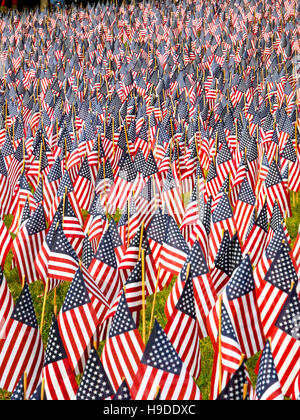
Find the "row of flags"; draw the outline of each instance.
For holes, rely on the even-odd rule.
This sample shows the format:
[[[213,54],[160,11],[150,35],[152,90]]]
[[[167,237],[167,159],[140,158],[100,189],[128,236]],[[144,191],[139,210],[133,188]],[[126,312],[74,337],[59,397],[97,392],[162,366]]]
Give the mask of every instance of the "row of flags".
[[[293,246],[286,224],[300,188],[299,127],[299,7],[295,1],[268,0],[264,1],[232,0],[211,2],[186,0],[175,4],[165,0],[163,8],[151,2],[126,5],[100,4],[51,11],[12,11],[0,17],[1,44],[0,127],[0,266],[0,388],[12,393],[12,399],[97,399],[200,400],[203,396],[197,382],[201,375],[200,340],[209,336],[214,350],[210,399],[299,399],[300,367],[300,291],[299,287],[300,231]],[[45,285],[44,303],[49,292],[68,282],[69,287],[58,314],[55,308],[45,349],[29,286],[39,280]],[[166,326],[157,321],[153,304],[149,335],[146,339],[145,299],[153,295],[154,305],[160,291],[172,288],[165,304]],[[11,269],[16,267],[23,290],[15,303],[5,277],[4,266],[10,249],[13,255]],[[258,353],[257,384],[252,384],[245,362]],[[7,215],[13,215],[9,228],[5,222]]]

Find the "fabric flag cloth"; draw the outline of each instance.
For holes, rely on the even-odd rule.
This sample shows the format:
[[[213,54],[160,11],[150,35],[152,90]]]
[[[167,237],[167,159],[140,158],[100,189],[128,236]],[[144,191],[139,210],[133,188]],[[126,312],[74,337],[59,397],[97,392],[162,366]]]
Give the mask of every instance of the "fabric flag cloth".
[[[0,265],[4,270],[4,265],[9,251],[12,245],[13,241],[13,240],[7,229],[3,220],[0,220],[0,241],[1,245],[0,256]]]
[[[103,235],[100,241],[97,252],[92,260],[88,270],[95,282],[102,292],[110,305],[112,303],[120,291],[121,287],[116,256],[111,235],[108,229]]]
[[[6,338],[5,329],[6,324],[10,317],[13,311],[14,307],[14,301],[9,288],[5,276],[0,266],[0,352],[5,338]]]
[[[44,358],[44,349],[37,320],[30,293],[27,283],[25,283],[21,293],[16,303],[13,311],[9,319],[3,332],[5,339],[0,356],[0,387],[10,392],[13,392],[22,375],[26,372],[27,380],[27,388],[26,395],[28,398],[37,386],[40,379]]]
[[[46,221],[43,206],[40,204],[36,210],[23,226],[13,242],[12,249],[14,257],[14,260],[18,269],[19,275],[21,279],[25,276],[27,283],[34,283],[39,277],[34,263],[45,239],[46,233]]]
[[[137,327],[133,319],[126,300],[126,295],[124,291],[118,303],[118,306],[110,327],[105,345],[102,352],[101,360],[111,382],[114,388],[117,390],[122,383],[124,376],[130,388],[134,382],[134,378],[144,351],[144,344]]]
[[[293,393],[293,387],[300,370],[300,325],[299,321],[300,317],[300,302],[299,297],[296,292],[296,285],[294,285],[275,323],[275,325],[270,335],[272,353],[275,365],[282,391],[285,396],[292,397]]]
[[[223,232],[227,230],[229,231],[231,237],[236,233],[236,229],[233,212],[231,206],[228,195],[224,192],[216,208],[212,214],[212,225],[209,240],[210,255],[209,256],[209,267],[212,268],[215,259],[220,245],[223,237]]]
[[[113,400],[117,401],[128,400],[132,400],[129,387],[127,383],[126,379],[124,379],[118,390],[116,392],[112,399]]]
[[[47,400],[74,400],[75,398],[78,387],[75,376],[68,359],[60,334],[57,321],[54,315],[53,315],[48,338],[43,369],[42,372],[42,377],[44,380],[44,389],[47,396]]]
[[[222,299],[232,323],[243,354],[248,358],[254,355],[259,351],[263,349],[265,341],[264,334],[255,294],[255,287],[251,263],[248,255],[236,269],[232,275],[230,280],[222,293]],[[213,317],[209,322],[210,328],[210,338],[214,337],[213,345],[217,342],[218,330],[218,325]]]
[[[259,363],[259,370],[255,389],[254,396],[251,397],[251,399],[256,400],[283,400],[284,398],[274,362],[273,357],[271,350],[271,345],[269,340],[267,340]]]
[[[196,309],[192,277],[188,277],[186,281],[182,292],[171,316],[165,328],[165,332],[176,351],[192,377],[198,379],[200,375],[201,369],[200,336],[199,326],[196,317]]]
[[[268,337],[272,331],[275,322],[294,284],[298,284],[298,278],[296,270],[288,249],[286,247],[282,247],[278,252],[272,262],[264,278],[256,288],[256,293],[258,306],[265,335],[265,337]]]
[[[238,401],[249,400],[249,388],[252,389],[249,386],[249,381],[246,373],[245,362],[243,362],[236,372],[232,376],[229,382],[217,398],[218,401],[224,400],[227,401],[231,400]]]
[[[157,320],[155,320],[153,328],[140,362],[138,368],[133,384],[130,390],[133,400],[153,400],[156,398],[158,387],[160,387],[160,400],[201,400],[201,395],[200,390],[189,373]]]
[[[178,275],[189,253],[189,247],[184,239],[180,230],[173,217],[169,215],[168,218],[168,223],[164,241],[163,240],[163,245],[160,251],[160,255],[159,266],[163,269],[173,274],[174,275]]]
[[[48,262],[48,277],[53,281],[72,281],[77,270],[79,265],[79,260],[78,256],[73,248],[70,243],[63,230],[61,221],[60,220],[56,227],[53,239]]]
[[[78,269],[70,285],[57,319],[59,330],[71,367],[77,375],[83,372],[88,356],[88,352],[92,345],[92,341],[98,325],[98,320],[80,269]]]
[[[10,400],[25,400],[26,396],[26,392],[24,392],[25,388],[24,385],[26,381],[26,376],[27,375],[23,374],[20,379],[11,396]]]
[[[249,223],[251,222],[255,204],[256,202],[256,198],[246,178],[245,178],[242,184],[235,207],[234,212],[234,217],[237,230],[239,238],[241,243],[244,243],[249,229]]]
[[[80,383],[76,396],[76,400],[102,400],[111,399],[115,392],[113,387],[103,366],[96,350],[93,346],[90,351],[87,363],[82,377]]]
[[[215,400],[231,379],[233,374],[238,370],[244,358],[238,340],[227,311],[220,296],[210,316],[214,316],[219,325],[218,338],[218,342],[216,343],[214,357],[211,381],[210,399]]]
[[[251,230],[242,246],[243,256],[249,255],[253,266],[257,266],[258,263],[262,256],[265,249],[268,233],[269,228],[268,221],[268,215],[267,204],[266,202],[258,215]]]

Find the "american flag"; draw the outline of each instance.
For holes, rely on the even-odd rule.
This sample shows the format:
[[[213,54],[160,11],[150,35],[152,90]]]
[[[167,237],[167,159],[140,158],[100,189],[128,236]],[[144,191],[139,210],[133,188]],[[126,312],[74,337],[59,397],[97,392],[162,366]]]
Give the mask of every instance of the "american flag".
[[[89,163],[86,157],[83,161],[79,171],[77,179],[74,184],[74,190],[77,200],[79,207],[87,211],[88,211],[93,200],[94,192],[94,184],[92,180],[92,177]]]
[[[125,206],[129,196],[136,185],[137,172],[132,161],[131,157],[127,152],[123,156],[122,162],[119,168],[118,174],[114,184],[110,191],[108,198],[108,204],[114,209],[119,208],[123,209]]]
[[[159,323],[156,319],[151,334],[141,358],[139,365],[130,390],[133,400],[154,400],[157,393],[158,386],[160,386],[160,398],[163,400],[201,400],[201,394],[199,389],[187,370]],[[168,357],[163,356],[168,353]]]
[[[227,401],[232,401],[230,400],[238,401],[249,400],[249,391],[251,391],[251,387],[249,383],[249,379],[246,371],[245,362],[243,362],[233,375],[228,383],[217,398],[218,401],[224,400]]]
[[[252,356],[262,349],[264,345],[264,334],[255,293],[255,286],[250,258],[247,256],[236,269],[233,274],[223,293],[223,301],[235,330],[243,353],[248,358]]]
[[[54,235],[51,248],[48,263],[48,277],[53,281],[57,280],[62,281],[72,281],[76,272],[78,268],[79,263],[79,259],[77,255],[63,231],[62,223],[59,221],[55,229]]]
[[[293,392],[293,386],[299,372],[300,348],[299,330],[300,308],[300,304],[299,297],[296,292],[296,285],[294,285],[275,323],[275,326],[270,334],[272,354],[282,391],[285,396],[292,396]]]
[[[209,239],[210,253],[209,263],[210,267],[212,267],[220,245],[222,240],[223,235],[223,231],[229,230],[231,238],[236,231],[236,228],[232,209],[227,193],[224,192],[222,197],[219,202],[216,208],[212,214],[212,225]]]
[[[41,204],[23,226],[13,242],[12,249],[15,262],[19,272],[20,278],[25,277],[28,283],[35,282],[38,278],[38,274],[35,268],[34,262],[43,243],[46,235],[46,221],[43,206]]]
[[[177,225],[181,225],[182,219],[185,212],[184,209],[184,205],[182,200],[181,191],[178,183],[173,176],[172,169],[170,168],[167,174],[167,176],[163,185],[161,197],[163,206],[166,206],[170,215],[173,217],[177,224]]]
[[[273,208],[276,200],[277,200],[282,214],[287,215],[287,217],[291,217],[291,210],[290,205],[289,198],[280,173],[277,165],[274,160],[270,167],[270,169],[265,181],[267,197],[268,209],[268,214],[269,218],[271,217]]]
[[[5,326],[8,321],[9,320],[14,308],[14,301],[12,296],[2,269],[0,267],[0,324],[0,352],[6,336]]]
[[[5,339],[0,356],[0,387],[12,393],[25,371],[27,378],[27,388],[26,395],[29,397],[36,387],[40,379],[44,357],[44,350],[42,341],[30,292],[27,283],[25,283],[17,302],[3,332]]]
[[[173,217],[170,214],[168,217],[168,224],[166,234],[162,247],[160,251],[160,255],[159,266],[163,269],[173,274],[174,275],[178,275],[189,253],[189,247],[183,237],[177,224]]]
[[[245,242],[247,234],[254,210],[255,205],[256,201],[256,198],[246,178],[245,178],[242,184],[235,207],[234,212],[234,217],[237,230],[240,241],[243,243]]]
[[[125,378],[122,383],[116,392],[112,399],[112,400],[116,401],[131,400],[132,400],[129,387]]]
[[[283,400],[284,398],[281,388],[272,354],[270,341],[267,339],[259,364],[259,368],[255,390],[254,395],[251,399],[256,400]]]
[[[88,352],[92,344],[92,340],[98,326],[98,322],[81,270],[78,268],[70,285],[57,319],[59,330],[71,367],[77,375],[83,372],[88,356]]]
[[[111,235],[108,229],[103,235],[99,244],[97,252],[92,260],[88,270],[94,280],[110,304],[114,301],[121,287],[117,263],[115,252]]]
[[[236,334],[227,311],[220,297],[217,301],[209,316],[215,318],[215,323],[218,323],[218,339],[216,343],[214,357],[211,382],[210,400],[215,400],[226,386],[240,366],[243,356]],[[215,340],[213,336],[211,340]]]
[[[53,316],[48,338],[43,368],[42,371],[42,377],[44,381],[44,389],[47,396],[47,400],[74,400],[78,387],[75,376],[68,359],[60,334],[56,318]]]
[[[255,220],[253,228],[250,231],[242,247],[243,254],[244,256],[248,255],[250,256],[251,264],[256,267],[261,258],[266,246],[266,242],[268,234],[269,227],[268,220],[268,213],[267,204],[266,202]]]
[[[3,269],[8,253],[9,252],[13,242],[13,240],[3,220],[0,220],[0,241],[1,245],[0,256],[0,265]]]
[[[108,336],[102,353],[101,360],[111,382],[115,389],[118,389],[125,377],[129,386],[133,385],[135,376],[144,351],[144,344],[137,327],[133,319],[126,300],[125,292],[123,292],[118,304],[118,306],[109,329]]]
[[[282,247],[278,252],[272,262],[264,278],[256,289],[257,300],[265,335],[265,337],[269,337],[275,322],[288,296],[293,285],[298,283],[298,278],[296,268],[289,253],[289,251],[286,247]]]
[[[186,281],[182,292],[165,328],[165,332],[167,335],[175,350],[185,365],[188,371],[193,378],[198,379],[201,371],[201,358],[199,342],[201,337],[199,327],[196,316],[196,309],[194,291],[192,278],[188,277]]]
[[[113,387],[105,370],[100,359],[96,349],[93,346],[90,351],[83,375],[80,381],[79,387],[76,396],[76,400],[107,400],[111,399],[115,392]]]

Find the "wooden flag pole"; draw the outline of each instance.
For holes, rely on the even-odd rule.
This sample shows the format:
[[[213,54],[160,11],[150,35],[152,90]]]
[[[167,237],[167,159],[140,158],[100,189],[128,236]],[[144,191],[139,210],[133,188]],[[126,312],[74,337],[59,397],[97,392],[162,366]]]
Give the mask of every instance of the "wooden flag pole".
[[[56,292],[57,287],[55,287],[54,290],[53,305],[53,311],[56,318],[57,315],[57,290]]]
[[[24,372],[23,385],[24,393],[23,391],[24,395],[24,400],[27,400],[26,396],[27,390],[27,372]]]
[[[158,269],[156,281],[155,289],[152,306],[150,322],[149,331],[149,338],[151,333],[153,323],[154,315],[155,306],[156,302],[157,294],[158,285],[160,274],[161,267],[158,268]]]
[[[46,302],[48,290],[49,284],[49,278],[47,277],[46,283],[44,291],[44,295],[43,302],[41,318],[40,333],[42,333],[44,321],[45,309]]]
[[[144,344],[146,343],[146,310],[145,291],[145,252],[143,248],[141,251],[142,258],[141,262],[142,260],[142,311],[143,315],[142,320],[142,336]]]
[[[43,400],[44,400],[44,390],[45,384],[45,380],[43,377],[41,385],[41,392],[40,399]]]

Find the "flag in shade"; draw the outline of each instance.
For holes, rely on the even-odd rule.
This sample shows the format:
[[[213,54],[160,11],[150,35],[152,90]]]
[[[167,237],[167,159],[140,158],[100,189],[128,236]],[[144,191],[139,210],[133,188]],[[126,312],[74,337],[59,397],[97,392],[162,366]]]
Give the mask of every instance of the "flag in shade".
[[[130,390],[126,380],[125,378],[117,391],[113,397],[112,400],[118,401],[127,400],[132,400],[130,393]]]
[[[271,345],[269,340],[267,340],[259,363],[259,370],[256,385],[254,396],[250,399],[259,400],[283,400],[283,396],[280,383],[278,377],[271,350]]]
[[[249,400],[249,380],[246,373],[245,362],[243,362],[238,369],[232,376],[230,380],[226,386],[217,398],[217,400],[235,400],[233,401]]]
[[[47,343],[47,345],[42,373],[42,377],[44,380],[44,388],[47,396],[47,400],[74,400],[78,387],[75,376],[68,359],[60,334],[56,318],[53,316]]]
[[[44,349],[29,289],[26,282],[16,303],[13,311],[6,325],[4,333],[5,339],[0,356],[0,387],[10,392],[13,392],[22,375],[26,372],[27,378],[27,389],[26,394],[28,398],[39,383],[44,357]]]
[[[300,366],[300,325],[299,321],[300,317],[300,302],[299,297],[296,292],[296,285],[294,285],[275,323],[275,325],[270,335],[272,345],[271,349],[276,369],[283,394],[286,396],[292,397],[293,393],[293,386],[299,372]]]
[[[133,380],[133,384],[130,389],[133,400],[155,400],[158,388],[160,385],[160,398],[163,400],[201,400],[201,395],[200,390],[189,373],[169,340],[167,335],[159,324],[157,320],[155,320],[153,328],[140,362],[137,373]]]
[[[194,292],[192,278],[188,277],[185,283],[183,290],[167,324],[165,328],[165,332],[182,361],[193,378],[198,379],[200,375],[201,368],[200,339],[200,335],[199,326],[197,322]]]
[[[90,351],[86,366],[82,377],[80,383],[76,396],[76,400],[101,400],[110,399],[114,394],[114,390],[112,385],[104,368],[96,350],[93,346]]]
[[[38,274],[35,268],[35,261],[46,236],[46,221],[43,206],[41,204],[23,226],[17,235],[13,243],[12,248],[14,259],[21,279],[25,276],[28,283],[35,282],[38,278]]]
[[[47,396],[41,381],[41,383],[37,386],[37,387],[33,393],[31,395],[29,399],[30,400],[37,400],[35,401],[43,400],[47,400]]]
[[[15,388],[11,396],[10,400],[24,400],[25,398],[24,388],[24,384],[26,381],[26,376],[27,375],[23,374],[20,379]]]
[[[72,368],[77,375],[83,372],[88,356],[88,352],[92,344],[92,338],[96,331],[98,325],[98,321],[91,300],[80,269],[78,269],[75,274],[73,279],[69,287],[68,291],[57,319],[60,334]]]
[[[123,292],[116,311],[109,329],[108,336],[102,353],[101,360],[111,382],[114,388],[118,389],[122,382],[124,377],[125,377],[130,388],[133,384],[134,378],[144,351],[144,344],[137,327],[133,319],[126,300],[125,292]]]

